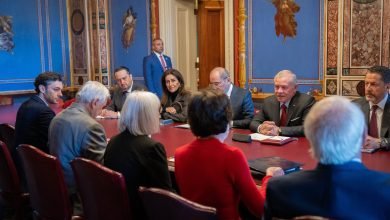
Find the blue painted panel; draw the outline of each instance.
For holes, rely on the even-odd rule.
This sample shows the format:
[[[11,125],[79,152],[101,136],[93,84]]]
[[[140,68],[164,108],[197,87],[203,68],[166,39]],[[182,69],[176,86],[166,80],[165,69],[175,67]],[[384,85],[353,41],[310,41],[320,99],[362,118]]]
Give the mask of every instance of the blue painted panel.
[[[40,73],[44,71],[54,70],[63,73],[64,68],[68,73],[69,65],[67,59],[64,60],[63,56],[68,57],[66,11],[64,0],[3,0],[0,6],[1,15],[12,16],[15,47],[11,53],[0,51],[0,92],[5,91],[13,91],[33,89],[33,79]],[[62,17],[64,20],[64,26],[59,25],[60,21],[60,10],[62,10]],[[60,35],[65,36],[62,40]]]
[[[131,0],[131,1],[116,0],[112,0],[111,3],[111,38],[112,46],[111,44],[112,54],[112,65],[113,69],[119,66],[127,66],[133,74],[133,77],[143,77],[143,71],[142,62],[144,56],[148,55],[149,51],[148,47],[149,41],[149,31],[148,33],[149,23],[148,17],[149,6],[148,1]],[[137,16],[136,27],[134,40],[132,44],[128,49],[124,49],[122,45],[121,37],[122,31],[122,19],[126,11],[131,5]]]
[[[272,79],[277,72],[283,69],[289,69],[296,73],[299,80],[304,80],[309,83],[307,80],[318,80],[321,73],[320,63],[321,55],[321,27],[320,23],[321,17],[321,1],[317,0],[296,0],[295,2],[300,6],[300,10],[294,15],[297,23],[297,34],[295,38],[287,37],[286,39],[281,35],[276,37],[274,17],[276,13],[276,7],[269,1],[248,0],[248,4],[253,4],[249,9],[252,16],[248,22],[249,27],[248,38],[249,42],[252,38],[252,44],[249,44],[248,51],[248,56],[252,62],[248,62],[248,68],[252,75],[253,82],[257,84],[256,80],[267,79]],[[272,87],[264,86],[264,92],[272,92]]]

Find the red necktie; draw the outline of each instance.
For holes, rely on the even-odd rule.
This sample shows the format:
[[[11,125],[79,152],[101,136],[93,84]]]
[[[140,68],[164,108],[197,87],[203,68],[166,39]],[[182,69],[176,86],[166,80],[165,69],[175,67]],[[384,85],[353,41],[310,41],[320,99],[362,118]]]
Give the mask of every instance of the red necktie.
[[[286,110],[287,108],[285,104],[282,104],[281,106],[282,114],[281,112],[279,127],[283,127],[286,126],[287,122],[287,112]]]
[[[369,130],[368,132],[371,137],[378,138],[378,131],[377,120],[376,111],[378,107],[377,105],[373,105],[372,107],[372,111],[369,125]]]
[[[165,61],[162,55],[160,55],[160,60],[164,71],[167,69]]]

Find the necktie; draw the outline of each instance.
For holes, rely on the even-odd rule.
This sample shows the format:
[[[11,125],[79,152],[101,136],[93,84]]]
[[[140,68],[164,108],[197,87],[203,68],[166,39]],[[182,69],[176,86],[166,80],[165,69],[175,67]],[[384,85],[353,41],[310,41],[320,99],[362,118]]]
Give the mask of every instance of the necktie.
[[[123,105],[125,101],[127,96],[128,91],[124,91],[126,92],[123,92],[122,97],[122,103]]]
[[[376,111],[378,107],[377,105],[373,105],[372,107],[372,111],[369,125],[369,132],[368,132],[371,137],[378,138],[378,131],[377,120]]]
[[[167,69],[165,61],[162,55],[160,55],[160,60],[164,71]]]
[[[281,113],[279,126],[282,127],[286,126],[287,122],[287,112],[286,110],[287,108],[285,104],[282,104],[281,106],[281,110],[282,112]]]

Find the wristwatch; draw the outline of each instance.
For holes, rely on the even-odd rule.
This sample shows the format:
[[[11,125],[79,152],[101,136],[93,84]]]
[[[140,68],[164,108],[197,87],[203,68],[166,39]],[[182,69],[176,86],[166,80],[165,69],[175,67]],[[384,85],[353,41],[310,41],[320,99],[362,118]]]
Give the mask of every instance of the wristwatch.
[[[380,141],[380,145],[379,143],[380,148],[389,149],[389,144],[387,139],[385,138],[381,138]]]

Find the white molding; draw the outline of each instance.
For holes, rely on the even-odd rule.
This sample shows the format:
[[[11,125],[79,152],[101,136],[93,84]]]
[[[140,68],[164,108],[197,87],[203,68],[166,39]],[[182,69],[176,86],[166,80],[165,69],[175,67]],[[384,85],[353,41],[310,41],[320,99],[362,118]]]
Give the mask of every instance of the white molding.
[[[175,48],[175,41],[173,31],[173,26],[175,21],[173,21],[172,10],[173,5],[172,7],[173,0],[159,0],[159,24],[160,38],[163,40],[164,44],[164,54],[165,54],[171,57],[174,66],[176,59],[173,55],[174,55]]]
[[[230,73],[232,78],[234,78],[234,76],[238,73],[234,73],[234,12],[233,1],[229,0],[225,0],[224,2],[224,6],[225,34],[225,67]]]

